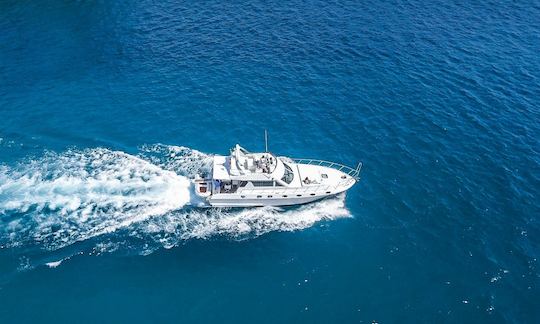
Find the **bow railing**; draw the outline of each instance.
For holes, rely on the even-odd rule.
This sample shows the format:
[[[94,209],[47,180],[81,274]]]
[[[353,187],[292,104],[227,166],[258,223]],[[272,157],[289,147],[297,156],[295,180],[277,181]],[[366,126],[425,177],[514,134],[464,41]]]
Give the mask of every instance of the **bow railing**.
[[[289,159],[296,163],[303,164],[323,166],[335,169],[344,173],[352,177],[356,180],[359,180],[359,176],[362,166],[362,162],[359,162],[356,168],[352,168],[348,166],[341,164],[329,161],[320,160],[312,159],[295,158]]]

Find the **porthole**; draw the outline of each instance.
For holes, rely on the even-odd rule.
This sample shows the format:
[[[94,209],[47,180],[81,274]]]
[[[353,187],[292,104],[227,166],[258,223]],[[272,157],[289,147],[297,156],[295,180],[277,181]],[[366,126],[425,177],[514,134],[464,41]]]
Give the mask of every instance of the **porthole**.
[[[298,197],[299,197],[303,196],[300,194],[295,195]]]
[[[327,190],[326,194],[330,194],[332,192],[328,191]]]
[[[314,196],[315,196],[315,193],[312,193],[309,195]]]
[[[283,195],[284,198],[289,197],[287,195]]]
[[[274,197],[271,195],[266,196],[269,198],[270,198]]]
[[[261,195],[257,195],[257,198],[262,198],[262,196]]]
[[[243,195],[241,195],[241,198],[245,198],[245,196]]]

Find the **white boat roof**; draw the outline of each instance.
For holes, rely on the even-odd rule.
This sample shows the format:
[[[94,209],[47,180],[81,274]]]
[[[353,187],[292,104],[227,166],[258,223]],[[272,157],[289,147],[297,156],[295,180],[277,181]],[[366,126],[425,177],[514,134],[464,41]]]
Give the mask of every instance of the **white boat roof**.
[[[213,167],[213,179],[220,180],[225,180],[266,181],[276,179],[280,179],[284,173],[284,167],[282,162],[271,153],[251,153],[238,145],[231,150],[231,156],[214,156]]]
[[[213,163],[213,179],[226,180],[230,180],[230,178],[229,167],[227,166],[228,162],[227,161],[227,157],[223,156],[214,156]]]

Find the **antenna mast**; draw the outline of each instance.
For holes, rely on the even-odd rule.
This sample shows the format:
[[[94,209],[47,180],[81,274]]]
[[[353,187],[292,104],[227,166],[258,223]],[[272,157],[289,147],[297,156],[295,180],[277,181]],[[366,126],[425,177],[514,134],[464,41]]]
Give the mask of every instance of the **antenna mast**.
[[[267,133],[267,131],[266,128],[264,133],[265,135],[265,152],[268,153],[268,141],[267,136],[268,138]]]

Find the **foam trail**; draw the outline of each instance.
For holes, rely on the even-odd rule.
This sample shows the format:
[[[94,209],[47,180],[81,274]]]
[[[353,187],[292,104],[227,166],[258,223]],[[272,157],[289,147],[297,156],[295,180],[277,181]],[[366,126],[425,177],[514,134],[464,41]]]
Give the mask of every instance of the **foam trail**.
[[[64,153],[46,153],[44,157],[22,163],[14,167],[0,166],[0,246],[25,248],[32,245],[54,251],[54,255],[40,256],[36,263],[57,266],[57,261],[78,253],[89,248],[73,245],[77,242],[88,241],[93,238],[90,254],[99,254],[118,250],[146,254],[160,248],[171,248],[191,239],[205,239],[218,236],[240,240],[254,237],[273,231],[292,231],[307,228],[321,221],[349,217],[344,195],[293,208],[266,207],[238,209],[196,208],[198,200],[194,197],[189,179],[198,174],[208,173],[211,169],[212,156],[186,147],[156,144],[143,146],[138,156],[101,148],[78,151],[74,149]]]
[[[219,236],[236,240],[242,240],[256,237],[274,231],[293,231],[308,228],[321,221],[329,221],[352,216],[345,206],[345,194],[335,197],[298,207],[290,208],[265,207],[238,209],[204,209],[178,210],[159,217],[152,217],[138,224],[136,229],[131,232],[132,235],[142,239],[145,245],[140,254],[148,254],[161,247],[170,248],[177,246],[190,239],[206,239]],[[149,245],[148,241],[154,241],[156,245]]]
[[[49,248],[54,249],[125,227],[154,215],[160,215],[182,207],[190,201],[190,183],[188,179],[173,172],[162,169],[140,158],[121,152],[99,148],[80,151],[72,150],[62,154],[48,153],[42,158],[23,163],[14,168],[2,167],[0,173],[0,240],[9,242],[13,245],[21,244],[30,240],[37,242],[45,242]]]
[[[166,170],[173,171],[178,174],[191,178],[194,178],[197,174],[202,175],[206,175],[211,171],[212,165],[212,159],[213,155],[207,154],[201,152],[187,147],[159,144],[154,144],[152,145],[145,145],[141,147],[142,152],[141,157]]]
[[[63,261],[64,260],[57,260],[59,261],[55,261],[46,263],[46,265],[50,268],[55,268],[59,266]]]

